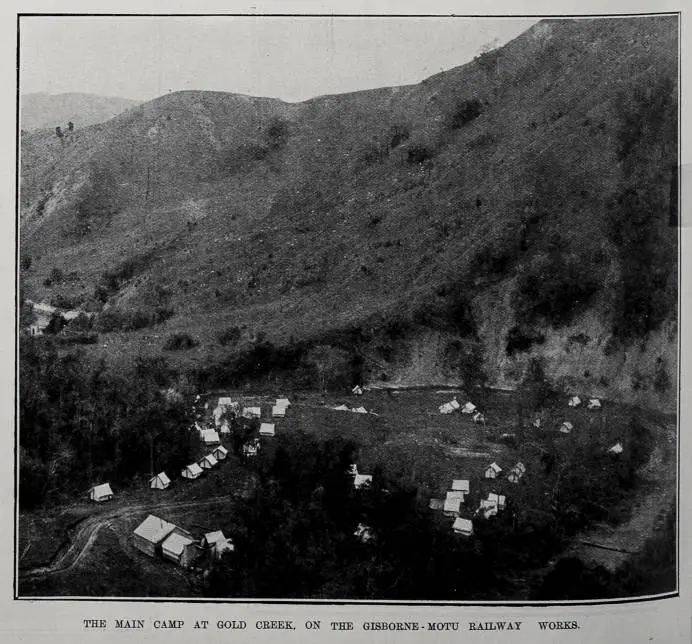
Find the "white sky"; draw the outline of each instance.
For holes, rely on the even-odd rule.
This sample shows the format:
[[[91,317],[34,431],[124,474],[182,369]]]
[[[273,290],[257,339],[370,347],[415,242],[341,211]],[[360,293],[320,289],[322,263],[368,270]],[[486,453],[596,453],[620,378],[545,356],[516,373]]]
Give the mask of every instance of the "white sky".
[[[318,95],[413,83],[439,72],[469,62],[483,45],[497,38],[502,45],[537,22],[531,19],[479,18],[325,18],[280,18],[262,17],[157,17],[114,18],[110,17],[23,17],[20,26],[20,85],[22,94],[34,92],[82,92],[137,99],[150,99],[172,91],[187,89],[217,90],[300,101]]]

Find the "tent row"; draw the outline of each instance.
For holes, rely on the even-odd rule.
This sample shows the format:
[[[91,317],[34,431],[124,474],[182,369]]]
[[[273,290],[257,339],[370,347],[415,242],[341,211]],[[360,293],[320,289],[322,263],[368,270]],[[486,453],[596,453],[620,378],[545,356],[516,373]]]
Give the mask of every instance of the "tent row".
[[[361,414],[367,414],[378,415],[374,412],[369,412],[364,406],[350,408],[348,405],[342,404],[337,406],[329,408],[335,411],[343,411]]]
[[[601,409],[602,405],[600,399],[596,398],[589,398],[587,402],[587,408],[592,410],[597,409]],[[578,407],[582,405],[582,401],[580,397],[576,395],[572,395],[568,400],[568,406],[573,407]]]
[[[228,450],[223,446],[219,445],[210,453],[205,456],[198,462],[193,463],[185,467],[181,472],[181,477],[188,480],[194,480],[200,477],[204,471],[213,469],[221,461],[225,460],[228,455]]]

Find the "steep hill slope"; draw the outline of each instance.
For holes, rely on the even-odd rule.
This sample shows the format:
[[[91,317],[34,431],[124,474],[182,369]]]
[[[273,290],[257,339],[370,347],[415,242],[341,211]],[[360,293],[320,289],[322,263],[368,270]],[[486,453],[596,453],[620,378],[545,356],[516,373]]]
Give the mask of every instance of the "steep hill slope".
[[[123,356],[160,350],[170,333],[189,332],[199,345],[174,357],[180,365],[197,365],[214,381],[231,376],[260,339],[291,351],[290,366],[311,364],[309,347],[317,345],[370,380],[385,378],[403,383],[477,379],[480,365],[492,383],[511,386],[520,382],[533,359],[554,383],[669,408],[674,400],[677,227],[669,225],[676,218],[677,26],[674,18],[543,21],[501,49],[416,85],[318,98],[299,104],[213,92],[185,92],[164,96],[62,141],[45,132],[22,137],[22,252],[32,263],[22,274],[25,291],[34,299],[63,297],[91,308],[150,315],[156,309],[174,315],[156,328],[105,336],[108,346],[90,350]],[[233,326],[241,330],[239,343],[219,343],[218,335]]]
[[[42,92],[26,94],[21,97],[21,128],[26,131],[41,129],[54,129],[57,125],[65,129],[69,121],[73,122],[76,127],[80,128],[104,122],[131,107],[138,105],[141,101],[116,97],[109,97],[91,94],[79,93],[66,93],[54,95]]]

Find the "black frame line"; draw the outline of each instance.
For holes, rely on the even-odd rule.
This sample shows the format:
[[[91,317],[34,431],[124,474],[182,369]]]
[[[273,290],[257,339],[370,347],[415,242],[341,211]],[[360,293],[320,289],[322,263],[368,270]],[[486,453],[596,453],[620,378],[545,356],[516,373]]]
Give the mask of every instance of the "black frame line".
[[[447,607],[510,608],[569,607],[637,604],[680,597],[680,565],[681,543],[680,523],[681,453],[680,447],[682,360],[682,227],[682,215],[683,173],[678,171],[678,212],[677,355],[677,446],[676,533],[676,590],[671,592],[627,598],[584,600],[531,601],[425,601],[367,600],[306,600],[234,598],[205,599],[199,598],[104,597],[22,596],[18,594],[19,563],[18,558],[18,507],[19,369],[19,323],[20,173],[21,132],[20,115],[20,67],[21,19],[66,17],[77,18],[176,18],[339,18],[414,19],[437,18],[502,19],[536,18],[541,19],[573,19],[626,18],[676,16],[678,47],[677,71],[678,91],[678,170],[682,156],[682,84],[682,11],[664,11],[660,12],[577,14],[389,14],[311,13],[263,13],[255,12],[233,13],[41,13],[32,12],[17,13],[16,70],[15,211],[15,269],[14,328],[15,332],[14,407],[14,541],[13,600],[33,602],[59,601],[80,602],[198,604],[233,605],[237,604],[258,605],[334,606]]]

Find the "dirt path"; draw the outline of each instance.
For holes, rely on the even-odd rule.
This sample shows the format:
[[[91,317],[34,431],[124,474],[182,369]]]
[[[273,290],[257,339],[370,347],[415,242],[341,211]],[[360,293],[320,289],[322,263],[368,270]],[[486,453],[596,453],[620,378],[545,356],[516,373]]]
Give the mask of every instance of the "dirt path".
[[[19,576],[23,579],[28,579],[63,573],[69,571],[83,559],[88,553],[96,539],[100,530],[109,527],[114,520],[143,512],[147,512],[213,505],[224,502],[228,502],[228,494],[201,500],[161,502],[163,503],[124,505],[85,519],[77,525],[69,536],[69,543],[58,552],[50,564],[20,571]]]
[[[595,523],[583,532],[577,535],[573,544],[562,556],[576,556],[586,562],[602,565],[612,570],[616,568],[634,553],[640,551],[649,537],[658,529],[661,513],[668,509],[676,494],[676,438],[675,429],[663,424],[652,428],[656,433],[657,441],[649,459],[639,472],[641,478],[640,491],[634,503],[631,517],[627,521],[615,526],[604,523]],[[596,544],[604,548],[594,547],[587,543]]]

